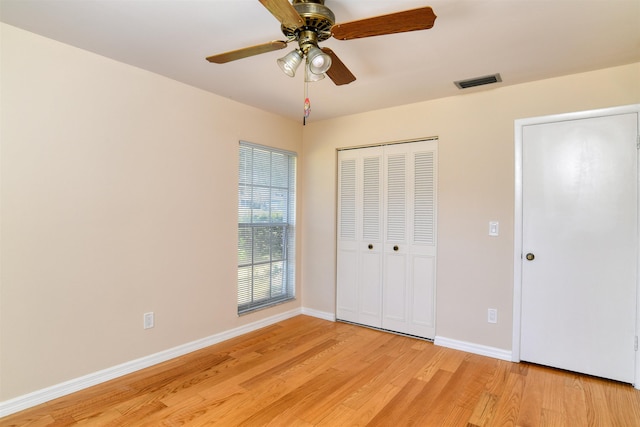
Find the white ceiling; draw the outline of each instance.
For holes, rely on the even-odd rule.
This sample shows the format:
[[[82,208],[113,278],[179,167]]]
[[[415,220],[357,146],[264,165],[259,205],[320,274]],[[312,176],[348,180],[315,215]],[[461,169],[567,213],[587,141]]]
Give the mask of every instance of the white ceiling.
[[[334,11],[337,23],[429,5],[438,17],[433,28],[429,30],[346,41],[331,39],[320,44],[331,48],[358,78],[354,83],[336,87],[329,78],[308,85],[312,109],[310,120],[318,120],[541,79],[640,61],[640,0],[326,0],[325,5]],[[289,48],[221,65],[208,63],[205,56],[283,38],[277,20],[256,0],[0,0],[0,21],[139,67],[246,104],[296,119],[302,119],[304,95],[303,72],[293,78],[283,75],[275,60],[287,53]],[[460,92],[452,82],[495,73],[501,73],[504,82]]]

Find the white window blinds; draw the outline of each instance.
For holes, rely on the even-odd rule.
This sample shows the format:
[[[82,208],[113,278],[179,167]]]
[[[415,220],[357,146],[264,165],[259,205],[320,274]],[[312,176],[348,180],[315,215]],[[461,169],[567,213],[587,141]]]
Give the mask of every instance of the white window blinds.
[[[239,150],[238,221],[238,314],[244,313],[283,302],[295,298],[295,180],[296,158],[294,153],[241,142]]]

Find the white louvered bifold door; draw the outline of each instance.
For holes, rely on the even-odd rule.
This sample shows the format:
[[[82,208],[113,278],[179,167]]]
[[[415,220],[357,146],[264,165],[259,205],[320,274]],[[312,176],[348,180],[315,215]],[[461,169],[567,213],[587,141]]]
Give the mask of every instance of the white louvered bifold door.
[[[436,212],[436,189],[437,141],[425,141],[415,143],[393,145],[385,147],[385,164],[384,169],[385,191],[385,224],[383,298],[383,315],[382,328],[433,339],[435,335],[435,280],[436,242],[435,238]]]
[[[338,237],[337,278],[338,282],[337,293],[337,318],[381,328],[382,253],[382,147],[372,147],[363,149],[340,151],[338,157],[339,184],[338,189]]]
[[[435,338],[435,297],[437,174],[437,140],[341,151],[338,157],[338,255],[337,318],[408,334],[429,338]]]

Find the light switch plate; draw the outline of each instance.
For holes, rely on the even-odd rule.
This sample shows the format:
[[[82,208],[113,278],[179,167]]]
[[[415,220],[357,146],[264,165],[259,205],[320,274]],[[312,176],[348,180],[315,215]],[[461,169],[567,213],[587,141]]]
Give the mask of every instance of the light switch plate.
[[[498,236],[499,234],[499,225],[498,221],[492,221],[490,222],[489,223],[489,236]]]

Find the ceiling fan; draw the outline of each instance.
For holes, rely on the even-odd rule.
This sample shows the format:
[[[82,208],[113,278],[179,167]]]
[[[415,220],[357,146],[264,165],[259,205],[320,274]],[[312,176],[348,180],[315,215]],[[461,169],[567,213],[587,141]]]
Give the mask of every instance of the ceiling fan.
[[[277,60],[278,64],[287,75],[293,77],[298,67],[306,57],[305,81],[315,81],[324,78],[325,73],[337,85],[349,84],[357,79],[332,50],[326,47],[319,48],[318,43],[333,37],[339,40],[345,40],[428,29],[433,27],[436,17],[431,7],[423,7],[339,24],[335,24],[335,14],[324,4],[324,0],[293,0],[293,4],[286,0],[258,0],[281,24],[281,30],[286,38],[206,57],[209,62],[220,64],[252,56],[285,48],[289,42],[298,41],[298,47],[284,57]]]

